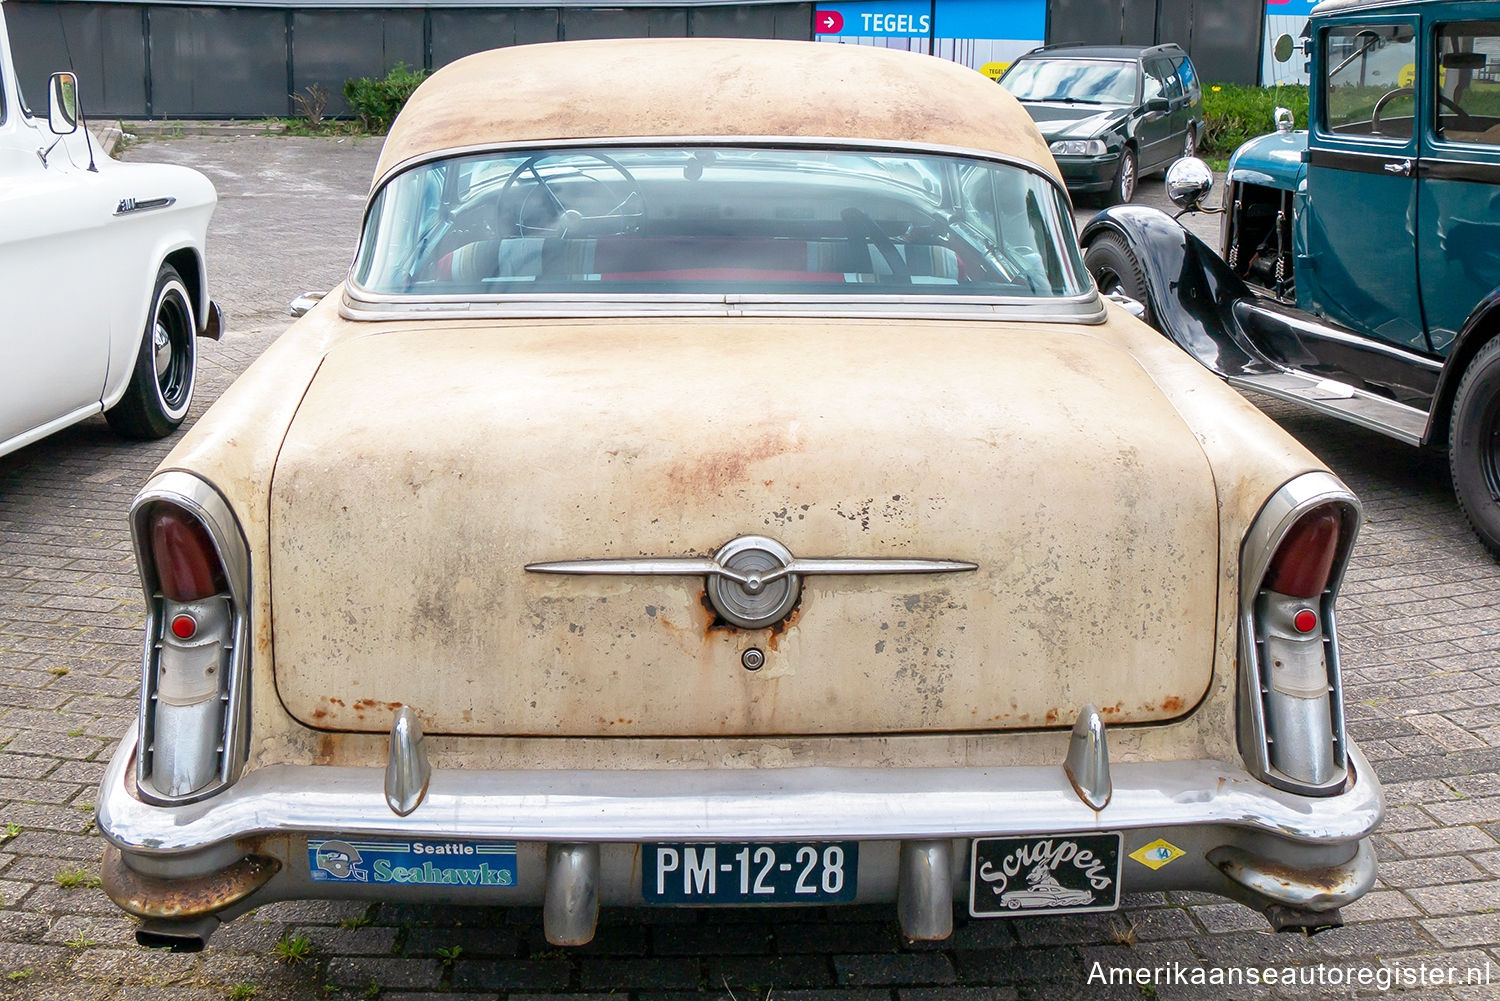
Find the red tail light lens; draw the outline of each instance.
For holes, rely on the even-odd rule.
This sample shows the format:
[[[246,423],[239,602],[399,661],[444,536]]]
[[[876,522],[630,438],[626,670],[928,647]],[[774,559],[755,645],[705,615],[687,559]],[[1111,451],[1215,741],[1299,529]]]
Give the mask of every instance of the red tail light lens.
[[[197,520],[176,507],[158,504],[150,514],[149,527],[152,556],[163,594],[170,600],[178,602],[198,601],[228,590],[225,576],[216,551],[205,527]]]
[[[1326,588],[1337,552],[1342,526],[1342,518],[1338,509],[1331,504],[1312,510],[1302,517],[1286,535],[1271,562],[1263,584],[1268,590],[1292,597],[1310,599],[1318,597]]]

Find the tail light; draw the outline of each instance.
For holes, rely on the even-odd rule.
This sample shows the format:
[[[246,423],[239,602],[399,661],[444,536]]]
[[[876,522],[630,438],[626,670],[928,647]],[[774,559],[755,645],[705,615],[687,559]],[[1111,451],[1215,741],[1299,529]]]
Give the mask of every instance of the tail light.
[[[136,500],[131,513],[132,534],[148,608],[137,754],[137,787],[144,799],[164,803],[188,802],[209,796],[236,780],[243,767],[248,740],[247,656],[249,579],[247,549],[237,524],[223,499],[204,482],[186,473],[172,472],[155,477]]]
[[[1361,518],[1358,501],[1329,473],[1311,473],[1296,478],[1278,491],[1262,510],[1246,540],[1242,556],[1239,726],[1241,750],[1249,769],[1268,784],[1308,795],[1328,795],[1342,790],[1348,774],[1334,602]]]

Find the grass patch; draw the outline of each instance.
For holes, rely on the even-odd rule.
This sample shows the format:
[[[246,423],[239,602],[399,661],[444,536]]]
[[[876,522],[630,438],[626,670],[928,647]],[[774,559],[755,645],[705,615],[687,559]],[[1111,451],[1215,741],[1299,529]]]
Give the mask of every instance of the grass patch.
[[[284,937],[276,943],[272,951],[279,961],[292,965],[300,964],[310,958],[312,953],[312,944],[310,939],[305,936]]]
[[[96,888],[102,885],[100,877],[86,868],[66,866],[55,871],[54,878],[55,884],[64,889],[85,888]]]
[[[1288,107],[1294,115],[1294,128],[1306,129],[1308,121],[1308,87],[1303,85],[1284,85],[1270,88],[1227,84],[1211,84],[1203,88],[1204,131],[1199,143],[1200,155],[1206,159],[1227,158],[1241,145],[1251,139],[1275,131],[1274,112],[1275,107]]]

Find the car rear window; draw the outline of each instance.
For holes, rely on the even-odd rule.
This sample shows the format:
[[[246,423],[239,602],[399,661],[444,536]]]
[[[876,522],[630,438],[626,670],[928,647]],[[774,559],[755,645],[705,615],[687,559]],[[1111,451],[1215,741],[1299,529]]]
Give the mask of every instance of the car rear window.
[[[1031,297],[1073,296],[1087,291],[1066,198],[1049,178],[1019,165],[935,154],[718,146],[529,149],[457,156],[416,166],[390,179],[372,202],[352,278],[358,287],[381,294],[496,296],[553,292],[604,293],[893,294]]]

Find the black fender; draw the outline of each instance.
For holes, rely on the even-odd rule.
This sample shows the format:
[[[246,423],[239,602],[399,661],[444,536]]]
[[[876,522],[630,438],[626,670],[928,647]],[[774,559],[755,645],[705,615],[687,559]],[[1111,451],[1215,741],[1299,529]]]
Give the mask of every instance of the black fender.
[[[1500,288],[1496,288],[1484,297],[1472,310],[1455,339],[1438,380],[1430,417],[1423,445],[1446,446],[1448,438],[1450,417],[1458,386],[1469,363],[1484,345],[1496,336],[1500,336]]]
[[[1234,310],[1235,302],[1253,297],[1253,292],[1209,246],[1159,209],[1127,204],[1104,209],[1087,224],[1079,238],[1085,250],[1107,231],[1119,235],[1141,264],[1147,286],[1148,310],[1158,329],[1208,369],[1223,377],[1263,374],[1278,370],[1252,344]]]

